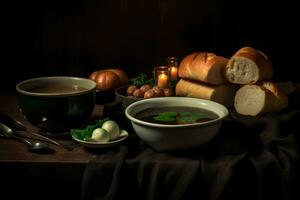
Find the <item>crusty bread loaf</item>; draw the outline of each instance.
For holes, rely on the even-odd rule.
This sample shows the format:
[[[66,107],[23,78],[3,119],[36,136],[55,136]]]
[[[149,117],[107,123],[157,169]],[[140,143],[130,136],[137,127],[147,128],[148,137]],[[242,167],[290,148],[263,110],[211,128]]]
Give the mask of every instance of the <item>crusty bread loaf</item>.
[[[220,56],[218,56],[212,53],[202,52],[196,52],[185,57],[180,63],[178,73],[179,77],[186,79],[197,81],[199,81],[211,84],[223,84],[227,82],[224,76],[224,69],[228,61],[228,59]]]
[[[236,111],[241,114],[245,115],[256,116],[260,114],[271,112],[276,112],[281,110],[288,106],[288,98],[286,94],[274,83],[269,81],[270,82],[261,82],[258,86],[257,84],[253,85],[245,85],[239,89],[236,93],[234,101],[234,106]]]
[[[237,86],[232,84],[219,85],[215,86],[193,81],[182,79],[180,79],[176,86],[176,96],[181,96],[192,97],[210,100],[220,103],[228,107],[232,106],[234,101],[235,93],[237,89]]]
[[[265,54],[262,53],[262,52],[251,47],[244,47],[237,51],[230,59],[225,69],[225,77],[229,82],[237,84],[253,84],[259,81],[264,80],[271,80],[273,73],[273,71],[271,63]]]

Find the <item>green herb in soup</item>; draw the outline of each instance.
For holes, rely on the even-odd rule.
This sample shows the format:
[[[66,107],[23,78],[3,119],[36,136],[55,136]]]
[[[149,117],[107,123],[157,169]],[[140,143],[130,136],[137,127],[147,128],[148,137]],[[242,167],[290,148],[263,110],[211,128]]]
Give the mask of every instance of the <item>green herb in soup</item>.
[[[31,89],[30,92],[39,93],[66,93],[82,91],[86,90],[87,89],[81,86],[75,85],[74,85],[54,84],[52,85],[42,86],[36,87]]]
[[[177,107],[170,107],[156,108],[146,109],[142,111],[137,113],[135,117],[140,120],[153,123],[164,124],[172,125],[183,124],[189,124],[203,122],[212,120],[218,118],[218,115],[211,111],[205,109],[192,107],[179,107],[175,106]]]

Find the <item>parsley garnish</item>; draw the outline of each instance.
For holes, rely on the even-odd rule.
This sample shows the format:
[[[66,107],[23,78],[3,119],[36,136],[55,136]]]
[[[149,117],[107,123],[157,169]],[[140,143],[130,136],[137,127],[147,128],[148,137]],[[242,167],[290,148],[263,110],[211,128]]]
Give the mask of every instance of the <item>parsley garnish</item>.
[[[129,80],[130,84],[132,85],[141,86],[147,84],[153,85],[154,83],[154,79],[152,78],[148,78],[146,74],[141,74],[136,77]]]

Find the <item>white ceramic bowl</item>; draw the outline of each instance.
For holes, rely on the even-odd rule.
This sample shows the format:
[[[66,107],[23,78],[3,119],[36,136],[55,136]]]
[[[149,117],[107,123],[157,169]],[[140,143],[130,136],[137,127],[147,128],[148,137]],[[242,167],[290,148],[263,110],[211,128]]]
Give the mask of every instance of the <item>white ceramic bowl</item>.
[[[133,103],[127,107],[125,111],[126,117],[130,120],[134,130],[138,136],[145,142],[156,150],[159,151],[165,151],[186,149],[198,147],[212,140],[220,129],[222,122],[228,114],[228,109],[224,106],[218,103],[212,101],[195,98],[183,97],[163,97],[159,98],[154,98],[146,99]],[[212,120],[204,122],[199,122],[192,124],[170,125],[146,122],[136,118],[135,115],[142,110],[149,109],[156,107],[162,108],[167,106],[183,106],[195,108],[202,108],[214,112],[218,117]]]

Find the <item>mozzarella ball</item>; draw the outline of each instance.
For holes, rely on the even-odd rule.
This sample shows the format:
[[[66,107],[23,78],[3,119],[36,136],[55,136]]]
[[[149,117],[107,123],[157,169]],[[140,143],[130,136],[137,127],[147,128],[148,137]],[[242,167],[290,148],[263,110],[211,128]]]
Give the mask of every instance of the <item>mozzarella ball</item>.
[[[113,120],[109,120],[105,122],[104,122],[102,126],[102,129],[104,129],[109,133],[110,139],[111,140],[113,140],[119,137],[120,133],[120,129],[118,124],[114,121]]]
[[[97,129],[93,130],[91,138],[92,141],[103,142],[108,142],[110,139],[110,135],[105,129],[101,128],[95,128]]]

